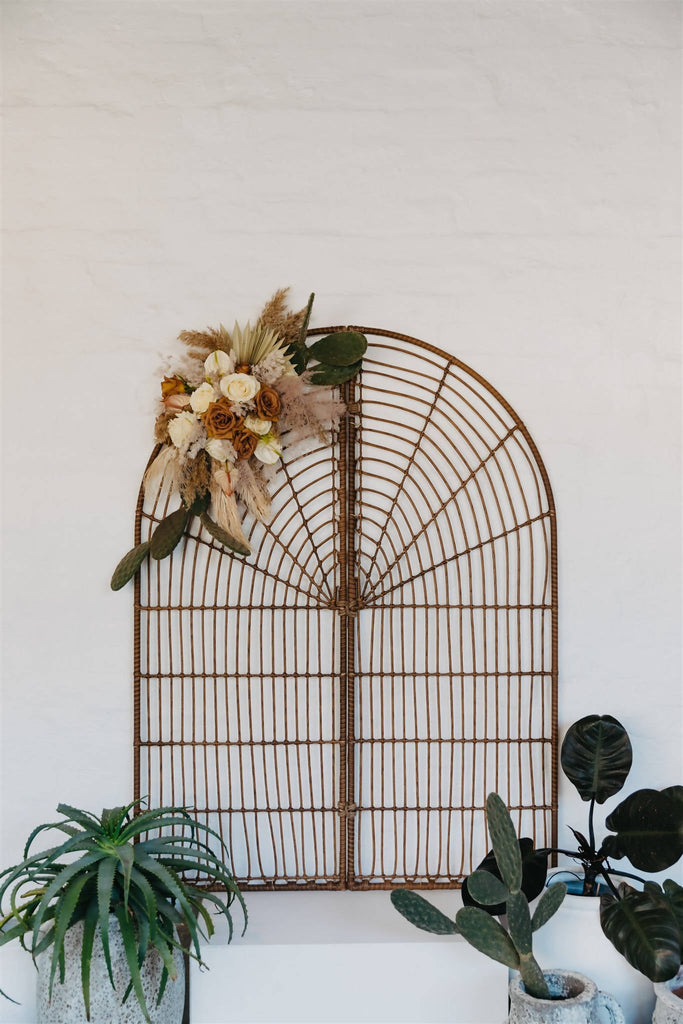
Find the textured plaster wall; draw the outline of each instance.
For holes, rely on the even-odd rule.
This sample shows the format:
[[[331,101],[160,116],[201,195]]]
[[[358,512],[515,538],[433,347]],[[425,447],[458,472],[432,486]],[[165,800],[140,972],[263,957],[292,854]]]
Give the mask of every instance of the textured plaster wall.
[[[680,5],[676,2],[534,2],[530,0],[263,2],[92,2],[7,0],[2,4],[4,64],[4,590],[2,727],[2,864],[19,856],[24,837],[63,800],[96,808],[128,797],[131,789],[131,593],[108,590],[110,570],[132,541],[132,516],[139,480],[150,447],[157,371],[179,330],[254,315],[275,287],[291,283],[295,303],[317,291],[317,324],[353,321],[411,333],[454,353],[490,380],[524,418],[547,464],[558,505],[561,615],[560,727],[591,711],[616,714],[631,732],[637,757],[629,787],[681,781],[680,142]],[[561,790],[561,821],[577,820],[576,798]]]

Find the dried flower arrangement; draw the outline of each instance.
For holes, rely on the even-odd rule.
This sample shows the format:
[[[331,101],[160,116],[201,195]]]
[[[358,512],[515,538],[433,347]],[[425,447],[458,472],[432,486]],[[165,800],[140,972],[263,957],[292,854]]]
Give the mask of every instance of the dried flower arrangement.
[[[345,409],[333,387],[353,378],[360,370],[367,343],[363,335],[353,331],[334,332],[307,347],[306,340],[314,294],[304,308],[294,313],[286,307],[287,289],[279,289],[266,304],[255,325],[209,328],[205,331],[183,331],[179,339],[188,347],[184,364],[161,382],[161,408],[155,424],[155,438],[162,446],[142,481],[145,489],[164,483],[179,493],[182,505],[159,523],[149,540],[130,550],[118,564],[110,584],[116,591],[133,577],[148,554],[157,560],[168,556],[180,541],[192,516],[197,516],[208,533],[232,552],[246,556],[251,552],[241,524],[244,511],[261,521],[267,521],[271,508],[269,484],[286,448],[313,437],[325,440]]]

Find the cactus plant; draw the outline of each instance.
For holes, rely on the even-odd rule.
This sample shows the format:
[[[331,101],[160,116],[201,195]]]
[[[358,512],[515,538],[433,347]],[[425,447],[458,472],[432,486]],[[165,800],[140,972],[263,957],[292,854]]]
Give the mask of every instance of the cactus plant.
[[[478,903],[491,906],[505,902],[508,926],[508,931],[484,910],[473,906],[462,908],[456,916],[457,929],[470,944],[493,959],[519,971],[528,994],[536,998],[549,999],[550,993],[541,969],[533,955],[532,934],[555,913],[564,898],[566,887],[561,883],[545,891],[532,918],[527,897],[522,890],[522,862],[518,839],[510,816],[501,798],[493,792],[487,799],[487,819],[494,852],[501,879],[485,871],[475,871],[468,879],[469,892]]]
[[[545,978],[533,955],[532,934],[550,919],[559,908],[567,892],[562,882],[545,890],[531,916],[528,897],[522,889],[523,875],[522,847],[509,814],[501,798],[494,792],[487,797],[487,821],[498,873],[479,868],[467,878],[468,893],[479,906],[467,906],[458,911],[454,922],[417,893],[396,889],[391,895],[392,904],[409,922],[422,929],[437,934],[461,934],[471,945],[491,958],[519,971],[528,994],[536,998],[551,998]],[[502,908],[507,912],[508,931],[495,919],[489,911]]]

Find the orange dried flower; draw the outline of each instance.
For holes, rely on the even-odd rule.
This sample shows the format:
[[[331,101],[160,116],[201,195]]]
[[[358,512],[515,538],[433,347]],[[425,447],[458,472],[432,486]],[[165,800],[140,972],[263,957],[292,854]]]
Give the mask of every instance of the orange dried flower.
[[[161,387],[162,399],[166,399],[172,395],[181,394],[185,394],[185,384],[183,380],[177,376],[168,377],[167,375],[161,383]]]
[[[264,419],[273,421],[277,419],[282,409],[282,404],[280,396],[275,389],[267,385],[262,384],[260,389],[254,399],[256,410],[259,416]]]
[[[240,428],[234,434],[230,440],[239,459],[248,459],[254,454],[259,438],[252,432],[244,428]]]
[[[243,419],[232,411],[231,404],[226,398],[222,398],[215,402],[210,404],[204,416],[204,422],[208,436],[222,439],[231,438],[234,432],[241,426]]]

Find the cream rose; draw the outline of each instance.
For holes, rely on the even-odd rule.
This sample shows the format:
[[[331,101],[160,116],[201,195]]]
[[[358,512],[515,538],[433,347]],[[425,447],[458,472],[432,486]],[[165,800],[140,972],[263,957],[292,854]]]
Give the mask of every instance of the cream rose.
[[[234,360],[225,352],[220,350],[216,350],[208,356],[204,363],[205,372],[208,377],[218,377],[226,374],[230,374],[234,368]]]
[[[265,435],[270,431],[271,425],[271,421],[263,419],[257,416],[249,414],[251,415],[246,416],[244,422],[244,427],[261,437]]]
[[[231,373],[222,377],[220,381],[220,389],[224,396],[234,403],[242,403],[251,401],[260,389],[260,382],[254,377],[249,374],[243,373]]]
[[[273,437],[268,440],[260,440],[257,445],[254,454],[257,459],[267,465],[273,465],[281,458],[282,450],[280,443],[276,438]]]
[[[215,438],[211,438],[207,443],[205,447],[209,455],[218,462],[233,462],[235,458],[235,452],[231,443],[226,440]]]
[[[187,412],[182,412],[175,416],[168,424],[168,432],[174,445],[180,449],[184,448],[196,440],[201,430],[201,424],[193,413]]]
[[[190,396],[190,404],[193,411],[199,414],[203,414],[208,408],[210,404],[216,400],[217,396],[214,388],[210,383],[206,382],[198,387]]]

